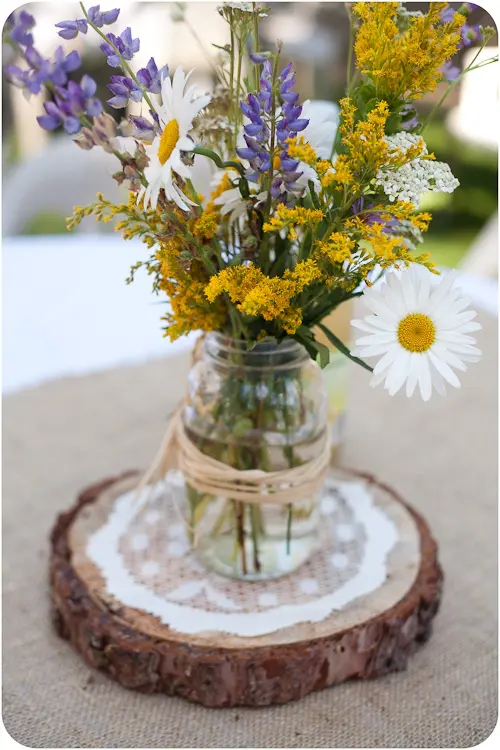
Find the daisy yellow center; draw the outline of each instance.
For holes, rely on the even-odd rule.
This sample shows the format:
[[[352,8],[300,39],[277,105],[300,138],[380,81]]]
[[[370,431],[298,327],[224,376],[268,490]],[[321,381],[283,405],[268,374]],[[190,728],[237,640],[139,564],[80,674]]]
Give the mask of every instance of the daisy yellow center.
[[[411,352],[417,352],[421,353],[427,351],[435,341],[436,331],[434,323],[427,315],[420,313],[413,313],[408,315],[400,321],[397,332],[399,343],[406,349]]]
[[[179,126],[177,120],[173,119],[168,122],[164,129],[162,134],[158,151],[158,157],[162,167],[170,157],[179,139]]]

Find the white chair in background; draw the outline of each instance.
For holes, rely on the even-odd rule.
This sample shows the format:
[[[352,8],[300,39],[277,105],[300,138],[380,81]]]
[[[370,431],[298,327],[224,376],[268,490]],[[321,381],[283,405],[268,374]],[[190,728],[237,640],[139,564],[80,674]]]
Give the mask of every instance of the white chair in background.
[[[122,202],[126,198],[127,192],[125,188],[119,186],[111,175],[119,169],[119,163],[116,157],[97,147],[89,151],[83,151],[67,136],[59,136],[51,140],[42,151],[15,165],[3,178],[3,191],[2,202],[3,218],[2,227],[4,236],[22,234],[34,219],[44,214],[56,215],[64,218],[70,216],[75,205],[84,205],[94,202],[97,192],[102,192],[111,202]],[[98,232],[108,225],[98,224],[93,218],[88,218],[80,224],[77,231],[88,232]]]
[[[465,76],[460,84],[460,97],[457,106],[452,109],[447,118],[447,124],[453,135],[460,139],[476,145],[496,150],[498,145],[499,119],[499,92],[498,63],[492,63],[477,70],[473,70]],[[479,54],[475,63],[478,64],[498,54],[499,48],[487,46]],[[463,64],[464,70],[478,54],[478,48],[472,48],[464,54]]]

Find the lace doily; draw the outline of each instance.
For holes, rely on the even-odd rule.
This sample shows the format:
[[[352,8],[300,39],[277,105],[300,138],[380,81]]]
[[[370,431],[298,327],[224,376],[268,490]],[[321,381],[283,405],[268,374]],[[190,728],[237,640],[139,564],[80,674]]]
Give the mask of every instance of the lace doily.
[[[134,613],[152,614],[159,625],[182,634],[226,633],[239,637],[254,638],[299,625],[318,624],[336,614],[340,626],[366,616],[368,610],[373,614],[378,606],[383,609],[397,602],[416,575],[419,563],[419,542],[414,522],[402,505],[390,502],[389,498],[363,481],[354,481],[329,475],[321,503],[321,547],[295,574],[271,581],[251,583],[227,579],[205,570],[191,549],[178,511],[184,500],[183,477],[174,470],[147,495],[138,498],[132,489],[113,498],[108,511],[90,522],[90,531],[79,531],[82,541],[80,555],[76,555],[76,564],[96,566],[103,593]]]

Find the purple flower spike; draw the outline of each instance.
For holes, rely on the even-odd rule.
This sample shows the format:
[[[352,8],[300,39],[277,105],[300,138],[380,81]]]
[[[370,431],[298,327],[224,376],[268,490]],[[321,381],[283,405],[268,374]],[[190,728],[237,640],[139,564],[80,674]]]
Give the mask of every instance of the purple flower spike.
[[[304,191],[304,186],[296,183],[303,172],[299,171],[300,162],[290,157],[288,140],[307,127],[309,120],[301,118],[302,108],[298,103],[298,94],[292,91],[296,79],[291,63],[279,73],[277,85],[273,85],[273,67],[270,61],[266,58],[260,79],[260,88],[258,92],[248,94],[246,100],[241,103],[241,109],[247,120],[244,124],[244,136],[246,147],[236,149],[239,158],[248,162],[249,166],[245,173],[246,179],[251,182],[260,183],[263,174],[272,174],[270,193],[274,200],[285,203],[294,199]],[[273,99],[277,108],[275,112],[276,140],[272,150],[270,142],[270,120],[269,114],[273,105]],[[279,159],[275,159],[277,146],[279,150]]]
[[[69,21],[63,21],[54,25],[61,30],[58,33],[61,38],[68,40],[76,38],[79,33],[87,34],[88,26],[86,19],[79,19],[81,20]]]
[[[162,81],[168,74],[168,66],[166,65],[159,70],[153,57],[150,59],[146,67],[139,70],[136,77],[148,92],[158,94],[161,92],[161,87]]]

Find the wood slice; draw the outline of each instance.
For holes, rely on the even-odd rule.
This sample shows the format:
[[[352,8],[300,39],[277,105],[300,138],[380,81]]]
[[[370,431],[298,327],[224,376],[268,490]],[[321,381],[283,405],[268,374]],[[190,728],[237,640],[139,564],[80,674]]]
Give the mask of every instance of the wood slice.
[[[400,534],[398,544],[391,553],[385,578],[374,591],[313,622],[305,621],[249,637],[244,635],[213,630],[187,633],[166,624],[165,619],[122,601],[106,589],[109,582],[87,554],[88,538],[105,523],[119,498],[137,484],[138,472],[128,472],[92,485],[80,494],[74,507],[58,517],[51,534],[50,579],[53,619],[58,634],[69,641],[88,664],[105,672],[125,687],[147,693],[159,692],[178,696],[210,707],[255,706],[284,703],[301,698],[311,692],[354,678],[370,678],[405,669],[409,657],[431,634],[432,622],[440,604],[443,576],[437,557],[437,546],[424,520],[391,489],[368,475],[356,473],[357,480],[364,482],[377,496],[379,504],[392,519]],[[239,583],[242,592],[261,584]]]

